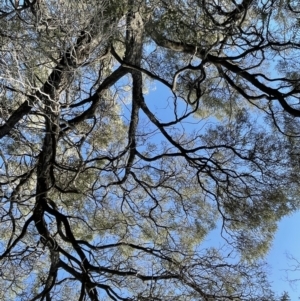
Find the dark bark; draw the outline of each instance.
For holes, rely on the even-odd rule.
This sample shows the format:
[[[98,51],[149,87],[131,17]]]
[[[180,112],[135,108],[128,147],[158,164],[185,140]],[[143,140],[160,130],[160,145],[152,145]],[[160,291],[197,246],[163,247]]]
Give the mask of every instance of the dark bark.
[[[282,93],[275,89],[260,82],[257,78],[261,74],[252,74],[233,62],[230,62],[231,58],[221,57],[215,56],[211,54],[207,53],[205,49],[199,50],[197,46],[169,40],[152,31],[151,34],[152,37],[159,46],[178,52],[188,53],[192,55],[196,53],[200,59],[205,59],[206,62],[214,64],[216,67],[221,66],[224,68],[224,72],[229,71],[236,75],[243,77],[246,81],[255,87],[264,94],[260,98],[264,97],[270,100],[277,100],[285,111],[292,115],[296,117],[300,117],[300,110],[294,108],[286,102],[286,98],[289,94]],[[256,51],[255,47],[250,51]],[[251,98],[249,95],[247,98]],[[269,47],[272,45],[268,45]]]

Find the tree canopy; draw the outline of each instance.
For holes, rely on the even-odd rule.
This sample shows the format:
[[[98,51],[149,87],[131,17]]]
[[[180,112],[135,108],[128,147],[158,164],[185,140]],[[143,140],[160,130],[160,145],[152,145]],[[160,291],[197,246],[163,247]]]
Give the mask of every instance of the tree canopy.
[[[300,20],[299,1],[287,0],[223,0],[125,0],[121,1],[91,0],[37,0],[4,1],[0,5],[0,245],[0,300],[79,300],[149,301],[160,300],[219,300],[287,300],[287,293],[277,298],[270,289],[262,260],[268,250],[279,220],[299,208],[299,136],[300,98],[299,77]],[[219,248],[205,245],[205,239],[213,229],[222,238],[223,246]]]

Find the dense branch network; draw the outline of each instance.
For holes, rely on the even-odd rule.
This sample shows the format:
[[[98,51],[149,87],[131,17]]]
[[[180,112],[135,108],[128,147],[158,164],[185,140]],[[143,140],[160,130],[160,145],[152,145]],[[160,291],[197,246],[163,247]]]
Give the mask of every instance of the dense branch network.
[[[1,30],[0,87],[0,144],[1,185],[0,228],[3,241],[0,246],[0,300],[7,300],[195,300],[276,300],[267,284],[263,267],[257,259],[264,255],[269,248],[278,220],[298,208],[299,173],[297,145],[298,141],[299,93],[297,63],[290,64],[297,56],[300,46],[297,40],[300,28],[294,3],[283,6],[280,1],[227,1],[218,6],[215,1],[92,1],[37,1],[7,1],[0,11]],[[202,247],[201,243],[208,233],[216,227],[219,231],[227,248]],[[164,91],[152,98],[145,93],[151,81]],[[270,63],[278,70],[269,76],[265,71]],[[287,12],[292,21],[281,18]]]

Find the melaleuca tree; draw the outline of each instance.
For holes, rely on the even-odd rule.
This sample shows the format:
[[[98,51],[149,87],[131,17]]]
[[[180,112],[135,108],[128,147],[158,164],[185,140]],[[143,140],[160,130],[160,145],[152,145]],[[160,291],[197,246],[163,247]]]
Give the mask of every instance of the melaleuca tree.
[[[277,1],[226,1],[219,3],[212,1],[58,1],[2,1],[0,18],[1,152],[1,217],[0,300],[266,300],[274,297],[268,285],[263,265],[258,260],[267,252],[279,219],[298,208],[298,110],[297,44],[298,30],[296,3]],[[220,249],[200,245],[212,229],[218,229],[226,246]],[[151,98],[151,85],[164,86],[162,95]]]

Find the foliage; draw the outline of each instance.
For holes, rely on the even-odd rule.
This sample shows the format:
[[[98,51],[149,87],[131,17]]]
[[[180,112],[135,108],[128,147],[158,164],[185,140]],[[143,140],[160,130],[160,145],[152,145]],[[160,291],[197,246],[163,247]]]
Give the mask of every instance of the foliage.
[[[79,1],[26,0],[22,1],[2,1],[0,15],[0,181],[1,188],[0,225],[0,300],[188,300],[289,300],[288,294],[276,297],[269,287],[262,259],[269,248],[279,220],[299,208],[299,75],[299,13],[296,1],[218,1],[177,0]],[[221,235],[223,247],[206,246],[205,240],[212,231]],[[154,86],[162,93],[155,95]]]

